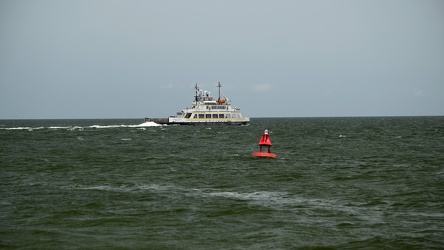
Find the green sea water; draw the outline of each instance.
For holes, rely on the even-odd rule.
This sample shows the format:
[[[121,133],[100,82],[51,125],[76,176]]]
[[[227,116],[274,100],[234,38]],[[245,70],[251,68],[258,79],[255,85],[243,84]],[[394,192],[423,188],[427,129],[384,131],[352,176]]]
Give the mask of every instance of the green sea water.
[[[140,120],[0,120],[0,248],[11,249],[298,249],[302,248],[355,249],[444,249],[444,117],[363,117],[356,118],[253,118],[249,126],[144,126]],[[278,159],[257,159],[250,156],[259,149],[258,142],[265,128],[269,130],[273,144],[271,151],[278,155]]]

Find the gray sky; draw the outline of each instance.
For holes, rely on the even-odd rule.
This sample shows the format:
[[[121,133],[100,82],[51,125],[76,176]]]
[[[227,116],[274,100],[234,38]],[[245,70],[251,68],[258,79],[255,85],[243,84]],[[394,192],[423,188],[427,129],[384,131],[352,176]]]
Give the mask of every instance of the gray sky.
[[[0,0],[0,119],[31,118],[127,118],[166,117],[192,104],[195,83],[217,95],[216,83],[220,81],[223,86],[222,91],[244,115],[254,117],[378,116],[444,115],[444,1],[416,0],[336,0],[267,0],[172,0],[164,1],[66,0]]]

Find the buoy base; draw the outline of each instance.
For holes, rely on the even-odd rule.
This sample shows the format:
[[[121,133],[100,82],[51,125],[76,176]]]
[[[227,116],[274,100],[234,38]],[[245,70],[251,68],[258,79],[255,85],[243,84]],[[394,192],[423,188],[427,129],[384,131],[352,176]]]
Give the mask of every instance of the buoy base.
[[[251,155],[254,157],[265,158],[277,158],[277,155],[273,153],[263,152],[255,152]]]

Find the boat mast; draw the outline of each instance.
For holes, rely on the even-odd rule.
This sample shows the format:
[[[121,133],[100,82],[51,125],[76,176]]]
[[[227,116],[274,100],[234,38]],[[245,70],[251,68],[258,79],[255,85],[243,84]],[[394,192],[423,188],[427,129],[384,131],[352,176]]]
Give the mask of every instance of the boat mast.
[[[197,106],[198,100],[198,94],[199,88],[196,82],[195,87],[195,101]]]
[[[222,87],[220,83],[220,80],[217,86],[219,90],[219,94],[218,101],[220,101],[220,97],[221,93],[220,88]]]

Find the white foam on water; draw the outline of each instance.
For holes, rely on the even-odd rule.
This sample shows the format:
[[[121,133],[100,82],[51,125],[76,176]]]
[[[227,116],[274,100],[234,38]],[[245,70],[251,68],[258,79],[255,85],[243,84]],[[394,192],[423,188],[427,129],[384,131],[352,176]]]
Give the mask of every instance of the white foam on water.
[[[53,130],[62,129],[72,129],[72,127],[70,126],[50,126],[52,127],[48,127],[48,129],[55,129]]]
[[[102,186],[96,186],[86,187],[82,187],[79,189],[88,190],[96,190],[109,191],[114,189],[116,189],[110,186],[106,186],[100,185]]]
[[[104,126],[100,125],[93,125],[88,127],[91,128],[101,129],[110,128],[116,128],[123,127],[127,127],[127,125],[102,125]]]
[[[143,185],[138,185],[138,188],[143,190],[147,190],[164,191],[173,189],[173,186],[163,185],[155,184],[151,184],[145,185],[147,184],[141,184]]]
[[[244,193],[232,191],[202,190],[198,189],[193,189],[191,192],[193,196],[210,197],[220,197],[229,199],[244,200],[256,205],[278,209],[293,210],[303,209],[316,211],[315,210],[321,211],[326,210],[336,213],[340,213],[349,216],[354,216],[370,223],[380,223],[384,221],[382,216],[383,212],[376,208],[367,208],[356,205],[348,205],[344,204],[340,201],[327,199],[317,199],[302,197],[284,192],[261,191]]]
[[[158,124],[154,122],[146,122],[141,124],[135,125],[98,125],[93,125],[88,127],[91,128],[102,129],[111,128],[137,128],[152,127],[163,126],[160,124]]]
[[[133,191],[133,188],[126,186],[127,185],[116,186],[98,185],[100,186],[95,186],[83,187],[83,186],[77,189],[88,190],[95,190],[104,191],[121,192],[129,192]]]
[[[322,199],[303,197],[286,192],[264,191],[245,192],[227,191],[216,189],[208,189],[190,188],[172,185],[158,184],[154,182],[149,184],[139,184],[135,186],[128,186],[124,185],[118,186],[112,186],[104,185],[75,187],[85,190],[94,190],[116,192],[123,192],[146,191],[157,193],[168,193],[194,197],[207,198],[222,198],[246,201],[252,204],[280,210],[297,211],[306,211],[306,213],[318,213],[324,211],[329,211],[329,213],[341,214],[344,216],[351,216],[355,219],[361,220],[371,224],[384,223],[384,211],[378,208],[363,207],[358,204],[346,204],[338,200],[330,199]],[[440,216],[443,214],[434,214],[426,216]]]
[[[72,131],[77,130],[83,130],[84,128],[85,127],[77,126],[51,126],[49,127],[39,127],[42,129],[59,130],[68,130]]]
[[[70,131],[79,130],[83,130],[86,128],[100,129],[119,128],[136,128],[143,129],[147,127],[154,127],[165,126],[154,122],[144,122],[144,123],[136,125],[102,125],[80,126],[60,126],[38,127],[5,127],[0,127],[0,130],[27,130],[29,131],[45,129],[54,130],[72,130]]]
[[[14,127],[12,128],[0,128],[0,129],[5,130],[33,130],[33,128],[29,127]]]
[[[277,205],[285,205],[299,203],[293,198],[288,197],[288,193],[282,192],[261,191],[253,192],[243,193],[232,191],[224,191],[220,192],[216,190],[207,190],[193,189],[191,193],[192,196],[197,196],[210,198],[211,197],[220,197],[229,199],[242,200],[252,202],[258,205],[269,207],[274,207]]]
[[[137,125],[132,125],[135,127],[153,127],[162,126],[161,124],[157,124],[157,123],[150,121],[152,122],[147,122]]]
[[[282,196],[286,195],[284,194],[286,193],[277,192],[260,191],[260,192],[245,193],[231,192],[218,192],[206,193],[206,195],[210,196],[223,197],[236,199],[245,200],[273,200],[282,199]]]

